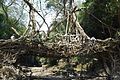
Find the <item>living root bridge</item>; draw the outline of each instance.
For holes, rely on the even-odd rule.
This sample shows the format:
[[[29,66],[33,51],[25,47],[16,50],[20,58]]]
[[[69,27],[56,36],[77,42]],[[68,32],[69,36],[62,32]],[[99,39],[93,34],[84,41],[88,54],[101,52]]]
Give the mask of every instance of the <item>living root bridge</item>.
[[[12,57],[16,57],[16,58],[20,56],[21,55],[38,55],[42,57],[60,57],[61,56],[60,53],[59,53],[55,50],[53,50],[53,49],[46,46],[41,43],[30,42],[24,41],[16,41],[12,42],[11,40],[4,40],[6,41],[1,41],[0,44],[0,55],[4,55],[2,56],[7,57],[3,59],[7,59],[8,56],[6,55],[9,55],[9,57],[13,55],[15,55]]]
[[[105,40],[100,40],[98,39],[94,41],[90,40],[88,40],[84,43],[82,44],[77,42],[71,43],[39,43],[27,41],[17,41],[5,40],[1,40],[0,43],[0,52],[1,58],[0,58],[1,63],[6,61],[12,63],[13,60],[13,62],[21,55],[38,55],[42,57],[51,57],[60,58],[64,58],[72,56],[77,56],[81,54],[82,53],[88,53],[86,54],[93,53],[120,53],[120,41],[118,40],[116,40],[109,38]]]

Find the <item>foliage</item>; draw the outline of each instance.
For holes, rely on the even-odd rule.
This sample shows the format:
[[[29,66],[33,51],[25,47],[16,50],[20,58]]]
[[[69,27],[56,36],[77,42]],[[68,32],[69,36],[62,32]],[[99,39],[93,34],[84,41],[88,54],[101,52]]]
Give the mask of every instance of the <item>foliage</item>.
[[[55,7],[56,6],[55,3],[56,3],[60,0],[46,0],[47,4],[47,6],[45,7],[50,8],[53,6]]]
[[[0,14],[0,18],[1,16],[0,21],[0,38],[5,39],[11,38],[9,37],[11,36],[16,33],[12,30],[11,26],[12,27],[14,27],[18,32],[18,33],[22,34],[25,28],[19,23],[17,22],[18,23],[14,23],[18,20],[10,18],[6,21],[5,18],[4,14]]]
[[[11,17],[8,17],[8,15],[9,14],[8,11],[6,7],[2,2],[0,3],[1,6],[0,6],[1,13],[0,13],[0,39],[9,39],[11,35],[12,36],[13,34],[16,34],[16,36],[18,36],[14,31],[14,30],[13,31],[11,27],[15,28],[17,32],[18,31],[19,34],[22,34],[25,29],[24,25],[21,23],[16,19]],[[6,8],[6,9],[5,8]],[[5,10],[4,10],[5,9]]]
[[[120,5],[118,1],[112,0],[85,0],[87,1],[83,3],[84,9],[83,8],[84,12],[80,12],[79,18],[80,16],[81,20],[80,18],[81,22],[81,24],[86,32],[90,37],[92,37],[95,36],[93,37],[104,39],[110,37],[115,37],[116,31],[119,27],[120,26],[119,21],[119,17],[118,19],[119,14],[119,10],[120,6],[119,8]]]

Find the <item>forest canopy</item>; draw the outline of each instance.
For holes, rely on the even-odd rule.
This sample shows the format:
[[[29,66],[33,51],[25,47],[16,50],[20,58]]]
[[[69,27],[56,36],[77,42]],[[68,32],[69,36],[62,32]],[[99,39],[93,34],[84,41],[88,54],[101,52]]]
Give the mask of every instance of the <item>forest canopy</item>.
[[[119,8],[119,1],[111,0],[110,1],[108,0],[100,1],[102,0],[87,0],[82,3],[77,4],[77,2],[81,2],[79,1],[75,1],[75,2],[71,0],[71,2],[66,0],[54,0],[36,1],[38,0],[34,1],[31,0],[30,3],[26,4],[25,5],[25,1],[27,3],[27,0],[23,1],[18,1],[14,0],[8,1],[1,0],[0,9],[1,11],[0,15],[1,31],[1,38],[10,38],[11,35],[15,33],[14,32],[11,28],[11,27],[15,27],[15,28],[22,36],[23,31],[29,26],[29,24],[33,26],[32,20],[31,22],[30,19],[29,15],[33,15],[35,20],[34,23],[35,30],[42,30],[46,31],[47,29],[47,33],[51,32],[51,34],[49,36],[53,34],[53,33],[57,34],[55,33],[65,34],[66,32],[65,28],[67,24],[65,23],[67,22],[64,15],[66,15],[68,9],[69,10],[71,11],[77,6],[76,12],[77,14],[78,20],[81,25],[85,31],[90,37],[94,37],[100,39],[105,39],[110,37],[115,38],[117,38],[119,35],[119,25],[120,27],[119,19],[120,15],[118,14],[120,13]],[[30,9],[34,8],[34,12],[32,12],[29,14]],[[48,20],[44,20],[46,19],[45,17],[49,18],[49,22]],[[52,14],[54,13],[54,16]],[[47,16],[52,16],[50,17]],[[44,3],[45,1],[45,5]],[[33,4],[33,8],[32,6]],[[40,14],[39,12],[40,10]],[[53,12],[51,12],[52,10]],[[70,25],[72,25],[71,23]],[[7,27],[7,31],[6,29]],[[69,31],[68,32],[69,34]]]

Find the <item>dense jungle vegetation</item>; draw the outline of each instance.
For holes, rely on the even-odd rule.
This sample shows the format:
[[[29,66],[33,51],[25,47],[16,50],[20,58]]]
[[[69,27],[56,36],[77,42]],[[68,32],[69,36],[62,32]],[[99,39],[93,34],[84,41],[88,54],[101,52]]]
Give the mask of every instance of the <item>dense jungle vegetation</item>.
[[[5,53],[9,53],[10,54],[9,50],[14,52],[12,53],[17,53],[18,57],[15,62],[10,64],[18,68],[18,64],[20,64],[20,66],[35,67],[42,67],[43,65],[47,65],[47,68],[54,67],[60,68],[59,70],[63,70],[62,74],[66,76],[69,77],[69,74],[76,75],[80,74],[80,76],[95,76],[90,78],[94,79],[96,75],[97,76],[103,76],[101,75],[107,76],[106,80],[111,80],[116,79],[120,78],[120,73],[119,75],[120,69],[120,63],[119,59],[120,55],[120,19],[120,0],[85,0],[81,1],[77,0],[0,0],[0,55],[4,54],[3,48],[4,49],[9,49]],[[17,48],[18,52],[14,51],[16,52],[12,51],[16,48],[12,48],[9,44],[14,45],[22,45],[20,49],[20,52]],[[82,38],[83,42],[79,40],[75,43],[75,40],[67,38],[73,36],[73,38],[78,38],[78,34]],[[4,61],[1,56],[0,64],[2,69],[2,65],[4,62]],[[32,53],[33,55],[25,54],[27,55],[20,55],[18,53]],[[64,58],[58,57],[62,55],[57,55],[59,52],[66,56],[62,57]],[[8,44],[2,42],[6,41],[5,40],[11,40],[12,44],[8,41]],[[65,36],[66,43],[62,45],[63,39]],[[67,44],[73,44],[72,49],[75,45],[75,49],[72,50],[71,48],[72,47]],[[22,47],[25,47],[28,52],[26,51],[22,51]],[[36,53],[40,53],[40,55],[34,55],[34,52]],[[8,45],[8,48],[4,48],[5,45]],[[76,48],[78,44],[80,48]],[[116,75],[118,77],[115,79],[115,78]],[[105,80],[106,79],[99,79],[101,80]],[[30,47],[32,49],[27,49]],[[46,53],[50,53],[51,54],[46,54]],[[47,43],[52,43],[52,46],[51,44]],[[69,50],[69,46],[70,48],[71,50]],[[61,67],[61,65],[65,65],[63,66]],[[57,72],[57,74],[61,74]],[[85,80],[87,79],[83,79],[81,80]],[[76,54],[81,53],[78,55]],[[65,61],[65,64],[61,64],[64,63]],[[66,70],[66,72],[63,71]],[[82,44],[82,49],[81,47]],[[98,52],[97,50],[98,47]],[[41,50],[40,52],[38,51]],[[69,54],[66,53],[68,52]],[[54,57],[52,56],[55,55]],[[44,70],[43,73],[44,75]]]

